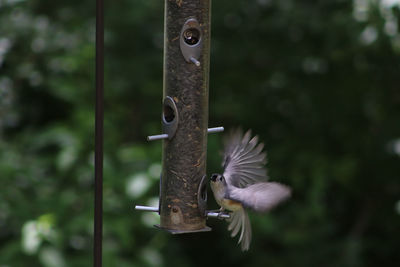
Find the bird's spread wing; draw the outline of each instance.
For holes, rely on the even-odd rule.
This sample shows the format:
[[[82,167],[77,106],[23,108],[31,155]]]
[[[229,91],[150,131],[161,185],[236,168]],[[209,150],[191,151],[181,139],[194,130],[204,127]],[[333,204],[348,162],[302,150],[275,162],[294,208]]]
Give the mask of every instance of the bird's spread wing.
[[[226,197],[233,200],[241,202],[243,206],[254,210],[260,212],[265,212],[276,206],[276,205],[290,197],[291,192],[290,188],[286,186],[279,183],[273,182],[258,183],[253,184],[245,188],[241,188],[231,187],[227,193]]]
[[[247,131],[244,135],[240,129],[231,133],[229,137],[225,141],[225,146],[223,164],[224,169],[223,174],[227,183],[236,187],[245,187],[248,185],[267,180],[267,174],[265,166],[266,162],[266,153],[262,152],[263,144],[258,144],[258,136],[251,138],[251,130]]]

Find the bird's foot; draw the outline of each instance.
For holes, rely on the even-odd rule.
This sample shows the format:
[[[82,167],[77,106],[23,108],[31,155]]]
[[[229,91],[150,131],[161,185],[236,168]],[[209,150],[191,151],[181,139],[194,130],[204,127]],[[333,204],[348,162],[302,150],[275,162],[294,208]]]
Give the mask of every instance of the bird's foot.
[[[229,219],[230,217],[230,212],[226,211],[224,210],[226,209],[223,210],[218,213],[218,217],[217,218],[221,220],[225,219]]]

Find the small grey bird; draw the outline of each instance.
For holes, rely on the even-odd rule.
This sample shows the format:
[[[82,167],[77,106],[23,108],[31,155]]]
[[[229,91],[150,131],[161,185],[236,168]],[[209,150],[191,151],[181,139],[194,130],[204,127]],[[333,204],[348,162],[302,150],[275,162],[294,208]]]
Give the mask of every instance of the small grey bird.
[[[275,182],[267,182],[267,172],[265,167],[266,161],[266,153],[262,151],[264,146],[262,143],[258,144],[258,136],[251,138],[251,130],[247,131],[243,136],[242,130],[236,130],[230,134],[225,141],[225,145],[223,163],[223,174],[213,174],[211,177],[211,187],[216,201],[221,207],[221,211],[227,210],[232,211],[228,230],[232,231],[231,236],[235,237],[241,229],[241,232],[238,243],[241,243],[241,248],[243,252],[249,249],[252,234],[250,221],[246,209],[250,209],[259,212],[267,212],[281,202],[290,197],[291,191],[289,187]]]

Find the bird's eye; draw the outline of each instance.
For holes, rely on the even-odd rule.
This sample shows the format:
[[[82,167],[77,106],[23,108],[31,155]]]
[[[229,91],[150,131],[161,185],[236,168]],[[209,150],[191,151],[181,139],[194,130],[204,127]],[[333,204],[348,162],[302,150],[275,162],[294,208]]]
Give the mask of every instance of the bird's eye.
[[[223,179],[221,175],[219,179],[221,182]]]
[[[217,180],[218,176],[217,174],[213,174],[211,177],[211,181],[215,182]]]

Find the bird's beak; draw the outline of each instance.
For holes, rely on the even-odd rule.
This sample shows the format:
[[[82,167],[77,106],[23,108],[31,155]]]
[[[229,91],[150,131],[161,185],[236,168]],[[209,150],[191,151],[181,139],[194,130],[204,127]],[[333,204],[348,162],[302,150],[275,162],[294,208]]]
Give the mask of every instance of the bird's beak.
[[[212,182],[215,182],[218,176],[218,174],[212,174],[211,179]]]

